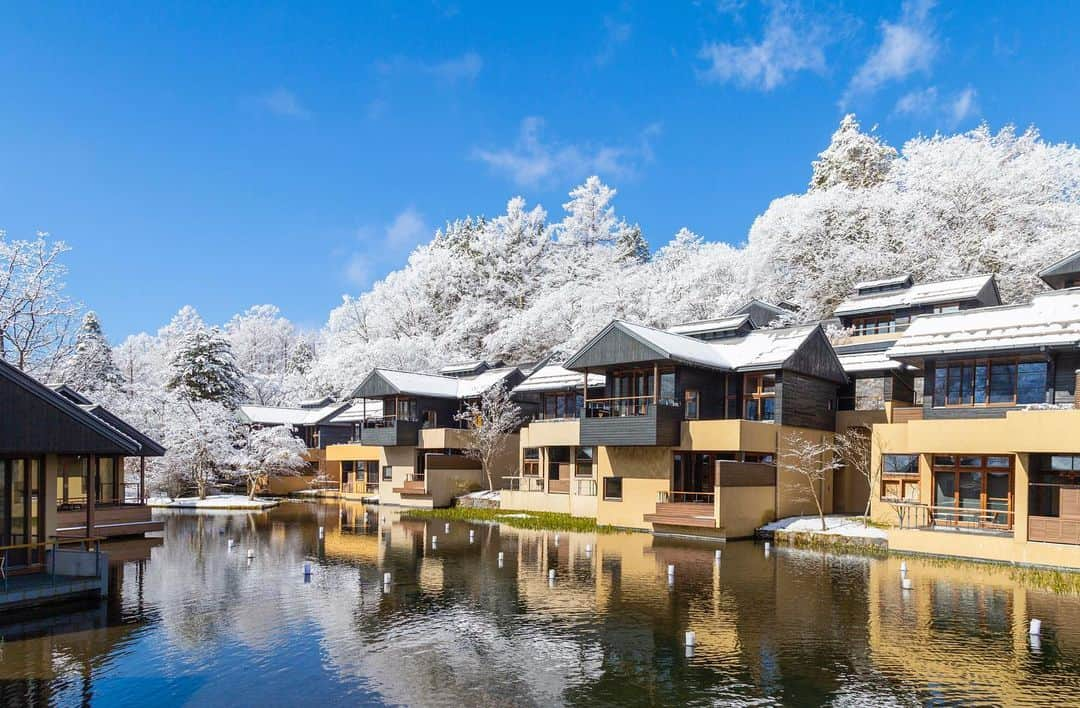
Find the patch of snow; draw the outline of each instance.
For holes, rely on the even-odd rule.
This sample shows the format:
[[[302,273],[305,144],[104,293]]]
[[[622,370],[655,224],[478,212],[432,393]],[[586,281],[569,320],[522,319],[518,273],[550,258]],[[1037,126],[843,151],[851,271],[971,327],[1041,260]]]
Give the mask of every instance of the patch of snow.
[[[764,526],[759,530],[768,531],[783,531],[805,533],[811,533],[875,539],[886,539],[887,535],[884,529],[864,525],[861,517],[842,515],[826,515],[825,520],[828,531],[821,531],[821,519],[817,516],[804,516],[790,517],[772,522]]]
[[[186,497],[171,499],[167,497],[151,497],[147,502],[148,506],[157,508],[190,509],[227,509],[250,510],[263,510],[277,506],[280,502],[276,500],[257,498],[253,500],[243,495],[212,495],[202,499],[195,497]]]
[[[463,495],[459,498],[463,498],[475,500],[492,501],[498,502],[501,496],[499,490],[481,490]]]
[[[522,513],[514,513],[512,514],[499,514],[498,519],[513,518],[523,519],[532,518],[532,516],[528,514]]]

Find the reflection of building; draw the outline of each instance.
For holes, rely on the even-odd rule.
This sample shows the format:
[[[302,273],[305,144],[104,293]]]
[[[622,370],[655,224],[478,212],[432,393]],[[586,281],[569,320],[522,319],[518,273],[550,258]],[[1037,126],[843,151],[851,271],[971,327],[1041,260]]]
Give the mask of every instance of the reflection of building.
[[[1028,304],[941,313],[916,318],[888,352],[888,357],[918,369],[922,384],[919,405],[874,428],[873,459],[882,476],[881,489],[874,491],[875,514],[900,526],[889,533],[890,548],[1026,563],[1080,567],[1080,410],[1075,410],[1077,371],[1080,365],[1080,288],[1041,293]],[[1060,263],[1049,282],[1068,279]]]

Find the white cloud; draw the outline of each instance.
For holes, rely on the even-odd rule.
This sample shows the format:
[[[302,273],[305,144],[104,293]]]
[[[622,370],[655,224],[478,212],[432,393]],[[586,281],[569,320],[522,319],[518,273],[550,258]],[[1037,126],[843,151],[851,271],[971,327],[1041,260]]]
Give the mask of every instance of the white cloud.
[[[904,3],[901,16],[897,22],[882,22],[881,27],[882,39],[853,77],[845,93],[843,103],[858,94],[872,93],[885,83],[903,79],[916,72],[929,72],[938,49],[938,44],[928,13],[934,3],[930,0],[915,0]]]
[[[543,140],[544,119],[535,115],[522,119],[519,136],[512,147],[498,149],[473,149],[473,158],[483,162],[496,171],[506,174],[518,185],[533,186],[552,179],[570,178],[574,179],[595,173],[611,178],[627,177],[635,174],[642,164],[652,161],[652,141],[660,132],[659,124],[649,125],[639,136],[636,144],[624,146],[596,146]]]
[[[954,123],[959,123],[978,112],[979,108],[976,99],[977,93],[974,88],[968,87],[959,93],[952,101],[950,105],[951,116]]]
[[[933,87],[910,92],[901,97],[894,108],[894,114],[922,117],[935,116],[952,126],[956,125],[979,112],[976,89],[969,87],[948,97],[941,97],[937,88]]]
[[[748,41],[738,44],[713,42],[706,44],[699,52],[699,57],[707,62],[707,67],[699,73],[706,80],[721,83],[733,82],[741,86],[769,91],[783,83],[795,73],[803,71],[822,73],[826,67],[824,48],[829,41],[829,32],[823,24],[788,5],[777,3],[772,7],[760,42]]]
[[[311,112],[305,107],[301,103],[294,93],[284,88],[278,88],[258,98],[259,104],[265,109],[274,114],[283,117],[305,119],[311,117]]]
[[[597,66],[604,66],[610,63],[619,47],[630,40],[632,33],[632,26],[628,23],[621,23],[610,17],[604,17],[604,23],[605,35],[600,52],[593,58]]]
[[[936,109],[938,102],[938,89],[932,86],[925,89],[912,91],[906,94],[899,99],[894,109],[896,114],[919,115],[926,115],[931,113]]]
[[[442,80],[451,83],[474,80],[479,74],[483,67],[483,61],[481,55],[470,51],[457,58],[449,59],[441,62],[422,65],[424,70]]]
[[[412,246],[431,235],[432,230],[426,223],[422,215],[414,207],[410,206],[397,214],[391,223],[386,227],[385,232],[386,239],[391,245],[400,246]]]
[[[371,283],[372,275],[368,262],[365,256],[360,253],[354,253],[346,263],[345,274],[347,281],[359,288],[365,288]]]

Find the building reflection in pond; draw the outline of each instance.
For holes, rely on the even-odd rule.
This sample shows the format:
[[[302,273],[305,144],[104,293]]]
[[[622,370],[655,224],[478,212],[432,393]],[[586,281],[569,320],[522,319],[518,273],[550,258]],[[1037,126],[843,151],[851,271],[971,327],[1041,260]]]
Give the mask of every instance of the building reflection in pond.
[[[712,545],[639,534],[584,535],[514,530],[506,527],[422,520],[356,504],[287,503],[267,514],[170,515],[163,544],[148,550],[150,559],[117,563],[116,591],[92,628],[56,628],[44,635],[4,635],[4,695],[78,696],[88,692],[103,702],[146,702],[162,695],[206,705],[296,702],[323,696],[344,701],[418,705],[772,702],[810,704],[839,702],[867,704],[965,700],[1003,703],[1074,702],[1080,694],[1080,599],[1023,589],[1006,570],[906,561],[916,589],[906,594],[900,590],[899,562],[775,548],[768,557],[753,542],[728,543],[718,565]],[[1028,644],[1027,619],[1042,617],[1046,630],[1037,653]],[[687,628],[696,632],[697,646],[688,658],[682,641]],[[301,570],[306,559],[316,570],[306,583]],[[384,571],[394,577],[388,593],[381,584]],[[668,585],[667,565],[676,566],[674,582]]]

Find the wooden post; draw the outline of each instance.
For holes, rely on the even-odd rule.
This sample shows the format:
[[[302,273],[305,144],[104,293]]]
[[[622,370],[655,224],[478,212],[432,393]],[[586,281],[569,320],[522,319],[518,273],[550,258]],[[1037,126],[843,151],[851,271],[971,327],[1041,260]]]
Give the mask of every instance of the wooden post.
[[[139,484],[139,503],[142,504],[146,503],[145,484],[145,458],[143,455],[140,459]]]
[[[656,406],[659,402],[659,388],[660,384],[659,379],[659,369],[658,362],[654,362],[654,371],[653,402]]]
[[[86,501],[86,537],[89,538],[93,536],[96,499],[97,465],[97,455],[90,454],[88,458],[87,466]]]
[[[587,366],[584,371],[583,396],[583,408],[586,412],[587,410],[589,387],[588,381],[589,371]],[[587,417],[587,412],[585,414]]]

